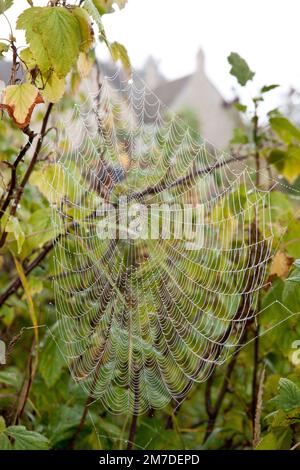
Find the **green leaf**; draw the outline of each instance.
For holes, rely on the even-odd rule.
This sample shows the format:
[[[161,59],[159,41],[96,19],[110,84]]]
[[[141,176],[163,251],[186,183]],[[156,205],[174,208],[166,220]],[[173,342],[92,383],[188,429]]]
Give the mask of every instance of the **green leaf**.
[[[248,137],[244,132],[243,130],[239,128],[235,128],[233,132],[234,132],[233,138],[231,139],[230,143],[233,144],[247,144],[249,141]]]
[[[20,224],[19,220],[15,217],[14,216],[10,216],[7,223],[5,227],[5,231],[8,233],[12,233],[16,241],[17,241],[18,253],[20,253],[24,242],[25,240],[25,236]]]
[[[256,448],[256,450],[275,450],[276,448],[276,438],[272,432],[264,436],[259,443]]]
[[[106,13],[110,13],[113,12],[112,6],[113,4],[113,0],[92,0],[93,3],[100,15],[102,15]]]
[[[37,62],[30,48],[28,47],[19,52],[19,56],[24,64],[23,63],[23,67],[25,64],[25,70],[26,68],[29,70],[33,69],[37,64]]]
[[[33,7],[25,10],[17,19],[16,28],[25,30],[25,34],[27,42],[30,46],[30,50],[33,57],[38,66],[42,73],[46,73],[51,67],[51,62],[44,44],[42,35],[39,33],[38,28],[39,18],[41,17],[43,9],[42,7]],[[32,58],[31,61],[32,64]]]
[[[0,309],[0,317],[4,324],[9,327],[12,323],[14,318],[14,310],[13,308],[6,305],[3,305]]]
[[[5,418],[4,420],[3,416],[0,416],[0,432],[1,434],[4,430],[5,432],[6,427]]]
[[[58,328],[58,324],[56,324],[47,335],[45,339],[46,343],[44,347],[42,347],[41,352],[39,364],[39,370],[48,388],[50,388],[55,385],[55,384],[60,377],[64,367],[66,366],[66,363],[64,353],[65,351],[61,349],[62,347],[62,343],[58,344],[58,341],[56,341],[56,335]]]
[[[13,5],[13,0],[0,0],[0,14],[4,13],[7,10]]]
[[[126,48],[121,44],[117,42],[113,42],[112,44],[111,42],[110,49],[112,58],[116,63],[119,59],[120,60],[125,70],[129,72],[131,70],[131,66],[129,57]]]
[[[291,123],[288,119],[284,117],[279,116],[277,117],[271,117],[269,120],[270,125],[272,129],[282,141],[288,144],[291,144],[295,139],[300,142],[300,129],[299,129]]]
[[[74,433],[74,429],[77,427],[82,415],[82,407],[78,406],[74,407],[69,407],[65,405],[56,408],[54,412],[51,415],[49,426],[49,435],[50,441],[52,446],[62,441],[69,439]]]
[[[280,86],[281,85],[275,84],[271,84],[273,85],[263,86],[260,91],[262,93],[266,93]]]
[[[6,429],[7,434],[14,439],[14,450],[47,450],[49,447],[49,442],[47,438],[41,434],[37,432],[28,430],[23,426],[11,426]]]
[[[47,7],[43,9],[43,13],[39,21],[38,31],[42,36],[44,46],[47,51],[54,70],[60,79],[61,78],[65,77],[75,63],[79,53],[79,48],[81,41],[81,37],[79,24],[75,17],[69,11],[64,8],[56,7]]]
[[[79,22],[71,12],[65,8],[59,7],[34,7],[26,10],[19,16],[17,23],[17,29],[25,29],[26,33],[26,38],[30,46],[30,48],[42,72],[45,72],[52,68],[56,73],[59,78],[65,77],[76,62],[82,40]]]
[[[242,112],[246,112],[247,110],[247,106],[242,104],[238,102],[234,104],[235,108],[239,111]]]
[[[286,156],[286,152],[282,150],[278,149],[273,149],[270,153],[267,159],[270,164],[274,165],[277,169],[277,170],[281,172],[283,169]]]
[[[4,55],[2,54],[6,52],[9,50],[9,45],[7,43],[1,42],[0,43],[0,57],[1,59]]]
[[[0,432],[0,450],[11,450],[12,447],[8,437],[3,431],[1,434]]]
[[[20,371],[15,367],[8,367],[4,369],[6,370],[1,370],[0,373],[0,383],[3,384],[13,387],[14,389],[18,389],[20,386],[22,382],[22,376]]]
[[[29,252],[37,247],[41,248],[44,244],[53,239],[59,232],[55,228],[52,223],[52,210],[49,208],[43,208],[32,212],[27,222],[25,234],[26,238],[24,247],[25,251],[27,247]]]
[[[287,411],[296,408],[300,407],[300,390],[295,383],[290,380],[286,378],[281,378],[279,382],[279,393],[272,401],[276,403],[279,408]]]
[[[297,178],[300,173],[300,147],[295,145],[290,145],[288,148],[283,171],[282,172],[283,176],[287,179],[290,184],[293,184]]]
[[[228,57],[228,61],[231,66],[232,66],[230,72],[231,74],[237,78],[239,84],[243,86],[250,80],[254,77],[255,73],[251,71],[247,63],[239,54],[232,52]]]

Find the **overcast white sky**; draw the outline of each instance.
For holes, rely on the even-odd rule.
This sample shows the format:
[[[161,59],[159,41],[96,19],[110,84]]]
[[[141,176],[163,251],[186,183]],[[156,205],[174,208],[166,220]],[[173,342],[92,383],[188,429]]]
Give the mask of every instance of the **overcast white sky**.
[[[160,61],[161,70],[169,78],[175,78],[193,72],[197,50],[202,46],[206,57],[206,69],[209,76],[225,96],[230,96],[232,86],[236,83],[234,78],[229,75],[229,68],[226,58],[231,51],[237,52],[247,60],[252,70],[256,71],[256,86],[273,83],[280,83],[285,89],[291,85],[300,89],[299,23],[300,15],[300,2],[296,0],[128,0],[126,7],[114,14],[104,16],[104,22],[109,39],[121,41],[127,47],[134,67],[139,68],[150,54]],[[27,5],[26,0],[15,0],[15,6],[7,12],[13,24],[17,16]],[[1,17],[1,37],[8,31]],[[34,0],[34,5],[45,5],[48,0]],[[22,36],[18,34],[18,39],[22,42]]]

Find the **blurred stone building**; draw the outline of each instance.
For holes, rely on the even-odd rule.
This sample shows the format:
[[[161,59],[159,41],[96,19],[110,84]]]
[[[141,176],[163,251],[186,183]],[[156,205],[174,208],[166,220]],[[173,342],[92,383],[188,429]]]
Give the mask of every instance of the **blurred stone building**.
[[[196,113],[200,126],[201,135],[208,141],[220,148],[224,148],[228,143],[232,137],[234,128],[240,124],[240,119],[238,111],[229,103],[225,100],[217,89],[207,76],[205,72],[204,52],[200,49],[197,56],[196,67],[192,74],[170,81],[166,80],[160,73],[157,62],[151,57],[148,59],[142,72],[144,81],[159,99],[163,103],[173,112],[179,111],[183,108],[189,108]]]

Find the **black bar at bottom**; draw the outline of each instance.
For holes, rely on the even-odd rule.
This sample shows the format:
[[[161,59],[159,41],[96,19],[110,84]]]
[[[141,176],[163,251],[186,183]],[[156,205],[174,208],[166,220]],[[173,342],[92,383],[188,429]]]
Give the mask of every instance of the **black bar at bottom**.
[[[73,451],[57,451],[0,451],[0,458],[1,470],[12,464],[21,465],[30,465],[31,468],[39,468],[43,470],[43,466],[72,466],[69,468],[82,468],[83,470],[93,468],[98,468],[104,465],[121,468],[129,468],[133,469],[149,465],[192,465],[197,466],[218,464],[222,465],[229,464],[231,469],[235,468],[239,468],[246,463],[249,465],[257,463],[261,464],[266,463],[275,462],[279,465],[294,465],[299,464],[299,458],[300,454],[296,451],[215,451],[182,451],[178,450],[170,451]]]

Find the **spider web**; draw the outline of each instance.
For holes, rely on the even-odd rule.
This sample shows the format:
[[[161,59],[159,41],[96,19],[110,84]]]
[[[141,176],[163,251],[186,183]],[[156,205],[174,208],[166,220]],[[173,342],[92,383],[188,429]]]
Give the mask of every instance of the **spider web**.
[[[264,191],[255,186],[255,171],[247,166],[244,161],[217,150],[213,145],[201,138],[177,115],[170,112],[137,75],[129,80],[117,70],[114,75],[101,77],[100,86],[93,90],[90,82],[85,83],[80,99],[70,112],[60,111],[56,125],[59,135],[54,147],[55,161],[51,163],[52,172],[46,183],[50,187],[53,225],[60,236],[54,248],[55,271],[54,282],[55,302],[60,334],[72,375],[84,388],[92,399],[99,400],[110,410],[116,413],[130,412],[135,414],[166,406],[169,402],[180,403],[187,395],[194,382],[205,382],[215,367],[224,363],[242,341],[247,323],[252,322],[257,308],[257,294],[264,285],[267,265],[271,257],[274,234],[270,210],[270,189]],[[120,226],[124,210],[119,200],[126,197],[130,203],[140,203],[149,207],[157,203],[162,210],[153,217],[159,227],[164,213],[170,218],[187,210],[193,216],[182,220],[185,229],[201,229],[201,244],[192,244],[183,237],[176,237],[176,224],[169,223],[170,236],[124,238],[118,237],[104,239],[98,236],[103,207],[112,226]],[[202,216],[200,221],[194,217],[200,203]]]

